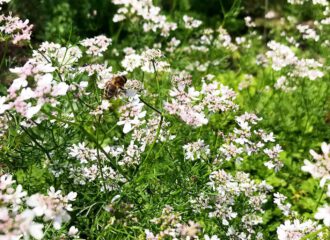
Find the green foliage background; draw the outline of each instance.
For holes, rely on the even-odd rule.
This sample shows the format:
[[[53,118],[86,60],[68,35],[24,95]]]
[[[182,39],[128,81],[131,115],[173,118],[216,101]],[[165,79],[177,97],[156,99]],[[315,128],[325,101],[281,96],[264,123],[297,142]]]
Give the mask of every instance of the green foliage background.
[[[103,33],[109,35],[115,34],[119,24],[112,23],[112,17],[116,8],[109,0],[14,0],[11,4],[10,8],[21,16],[27,18],[35,25],[34,32],[34,38],[40,41],[48,40],[49,41],[59,41],[71,34],[72,38],[92,36]],[[195,0],[157,0],[153,2],[162,8],[167,14],[174,15],[185,13],[189,13],[203,20],[207,25],[212,26],[223,20],[225,14],[231,13],[224,26],[231,32],[241,33],[245,28],[242,19],[237,15],[244,16],[249,15],[256,17],[264,15],[265,9],[271,7],[280,8],[285,1],[283,0],[272,1],[264,0],[247,0],[243,1],[231,0],[209,0],[205,1]],[[239,9],[233,9],[233,6],[241,5],[244,11],[236,11]]]
[[[216,78],[220,81],[232,87],[236,90],[239,82],[243,77],[245,73],[253,74],[255,79],[254,85],[247,90],[241,91],[238,100],[244,111],[254,112],[263,118],[262,124],[265,129],[274,132],[285,151],[282,157],[286,167],[277,175],[259,170],[260,162],[254,165],[242,166],[242,170],[247,170],[257,178],[265,179],[279,191],[289,196],[290,201],[295,203],[294,210],[303,213],[304,218],[311,217],[318,203],[315,199],[319,199],[324,202],[323,193],[316,180],[312,180],[309,175],[305,174],[300,170],[303,159],[310,159],[309,148],[318,150],[321,142],[330,142],[330,129],[327,117],[330,111],[330,102],[329,73],[325,77],[325,81],[317,82],[302,82],[296,92],[287,94],[263,91],[267,85],[273,85],[276,79],[270,69],[261,69],[252,62],[260,49],[269,39],[273,39],[280,35],[276,23],[256,28],[260,34],[266,34],[264,39],[255,40],[253,48],[248,54],[236,56],[230,56],[234,59],[225,60],[223,66]],[[115,6],[108,0],[13,0],[9,8],[34,24],[33,44],[45,41],[65,43],[69,41],[76,42],[83,38],[103,34],[113,38],[118,32],[120,25],[112,22],[112,17],[116,10]],[[244,23],[244,17],[249,15],[256,19],[263,17],[267,9],[274,9],[281,14],[294,14],[301,21],[317,17],[318,11],[312,11],[307,7],[294,9],[287,6],[284,0],[275,1],[259,0],[204,0],[156,0],[155,4],[160,5],[169,17],[180,16],[184,14],[188,14],[202,20],[206,26],[214,27],[222,23],[232,36],[242,35],[248,31]],[[171,202],[170,197],[177,200],[182,198],[181,202],[174,203],[183,208],[190,191],[195,191],[184,185],[183,178],[206,175],[207,169],[193,164],[185,169],[180,169],[179,159],[174,159],[162,151],[161,163],[156,161],[141,167],[141,174],[123,191],[130,194],[124,197],[130,200],[134,199],[137,204],[144,203],[142,211],[151,218],[154,211],[158,210],[165,204]],[[35,191],[52,177],[36,166],[30,166],[23,160],[32,156],[28,155],[31,149],[25,148],[25,152],[18,152],[10,158],[21,160],[12,164],[11,169],[19,168],[18,177],[19,182],[25,182],[28,187],[33,186]],[[102,222],[106,217],[93,211],[95,204],[88,213],[78,227],[82,229],[86,226],[92,227],[85,230],[87,235],[100,239],[107,239],[108,235],[116,233],[120,239],[120,229],[111,229],[100,236],[100,226],[97,221]],[[140,48],[146,42],[153,42],[153,38],[146,35],[134,41],[125,28],[118,36],[115,43],[119,45],[130,42]],[[269,239],[274,236],[277,227],[281,221],[281,214],[275,211],[271,211],[266,214],[265,224],[269,234]],[[92,203],[97,199],[103,200],[104,196],[95,196],[86,188],[83,194],[86,200]],[[321,51],[318,47],[310,45],[311,51],[300,51],[302,55],[317,57]],[[186,191],[173,191],[173,178],[179,176],[183,172],[182,179],[178,179],[178,187]],[[55,134],[68,136],[72,133],[64,129],[54,128]],[[325,48],[322,54],[327,57],[324,63],[329,64],[330,51]],[[60,155],[70,143],[62,142],[63,149],[57,150]],[[225,121],[217,124],[224,128],[230,124]],[[183,154],[180,150],[172,154],[178,158]],[[40,159],[44,153],[40,152],[33,158]],[[212,136],[205,134],[204,138],[212,140]],[[130,231],[135,229],[122,229],[122,231]],[[53,126],[43,126],[49,130]],[[97,216],[92,221],[89,216]],[[40,132],[35,134],[40,136],[44,133]],[[28,170],[34,174],[27,175]],[[190,61],[183,58],[179,61]],[[161,159],[156,154],[155,159]],[[155,194],[150,198],[150,192]],[[157,202],[160,206],[152,205]],[[147,169],[154,169],[150,173]],[[192,132],[198,137],[202,136]],[[16,59],[16,63],[21,60]],[[202,76],[193,76],[197,78]]]

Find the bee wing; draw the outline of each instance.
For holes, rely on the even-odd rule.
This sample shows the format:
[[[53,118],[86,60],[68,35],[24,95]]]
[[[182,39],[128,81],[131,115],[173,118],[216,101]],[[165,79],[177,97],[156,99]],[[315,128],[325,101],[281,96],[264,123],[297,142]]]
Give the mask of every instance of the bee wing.
[[[137,93],[137,91],[133,89],[126,89],[125,91],[125,95],[128,97],[134,97]]]

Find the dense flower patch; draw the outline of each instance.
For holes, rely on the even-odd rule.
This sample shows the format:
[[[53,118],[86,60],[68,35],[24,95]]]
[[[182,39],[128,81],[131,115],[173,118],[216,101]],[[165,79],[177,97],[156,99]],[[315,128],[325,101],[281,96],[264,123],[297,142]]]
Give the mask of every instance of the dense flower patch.
[[[6,46],[20,46],[25,56],[20,64],[4,53],[0,66],[10,81],[0,86],[0,240],[29,239],[192,239],[219,240],[272,239],[287,240],[310,239],[329,239],[330,213],[329,199],[330,195],[330,118],[329,45],[330,4],[323,0],[288,0],[286,5],[289,10],[268,9],[260,20],[247,15],[242,17],[234,12],[244,13],[236,0],[229,13],[211,27],[202,18],[189,13],[169,14],[151,0],[112,0],[116,10],[110,20],[119,26],[117,35],[103,34],[73,41],[33,41],[33,24],[6,10],[11,0],[0,1],[0,41]],[[225,24],[228,18],[240,19],[247,31],[238,34]],[[307,5],[313,13],[308,21],[298,14]]]

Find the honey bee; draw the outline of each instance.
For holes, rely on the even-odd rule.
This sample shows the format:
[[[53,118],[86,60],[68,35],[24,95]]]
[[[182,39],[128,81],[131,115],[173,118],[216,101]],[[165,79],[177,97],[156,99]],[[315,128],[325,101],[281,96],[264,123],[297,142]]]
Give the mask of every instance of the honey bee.
[[[124,90],[124,86],[127,81],[127,79],[125,76],[121,75],[117,76],[115,76],[111,79],[109,80],[105,83],[104,92],[104,98],[109,99],[113,98],[113,97],[117,96],[120,91],[120,90]]]

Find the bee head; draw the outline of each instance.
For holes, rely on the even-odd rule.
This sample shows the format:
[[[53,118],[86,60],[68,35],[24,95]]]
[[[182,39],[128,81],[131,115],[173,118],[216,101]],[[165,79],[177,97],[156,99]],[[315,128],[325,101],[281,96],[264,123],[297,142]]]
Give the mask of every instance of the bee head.
[[[114,82],[115,84],[120,86],[120,87],[124,86],[127,81],[127,78],[123,75],[115,77]]]

